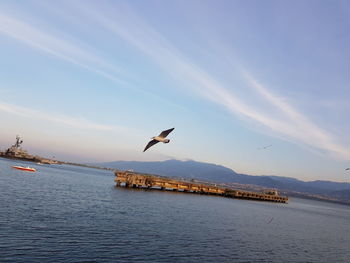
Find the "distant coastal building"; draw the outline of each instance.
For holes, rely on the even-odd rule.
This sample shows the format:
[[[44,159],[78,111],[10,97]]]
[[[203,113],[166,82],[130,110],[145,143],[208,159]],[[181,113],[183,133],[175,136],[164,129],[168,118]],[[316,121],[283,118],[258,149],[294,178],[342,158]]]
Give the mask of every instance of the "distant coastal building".
[[[45,158],[38,156],[34,156],[30,154],[25,150],[21,148],[23,141],[20,137],[20,136],[17,135],[15,144],[3,152],[0,151],[0,157],[11,159],[15,159],[29,161],[42,163],[49,164],[53,164],[58,163],[57,161],[46,158]]]

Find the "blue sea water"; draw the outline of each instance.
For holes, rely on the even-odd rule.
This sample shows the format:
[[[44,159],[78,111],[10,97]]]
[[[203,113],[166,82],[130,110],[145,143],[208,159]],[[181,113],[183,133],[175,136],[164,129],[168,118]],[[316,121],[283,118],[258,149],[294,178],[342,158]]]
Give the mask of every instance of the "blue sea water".
[[[114,174],[110,171],[63,165],[30,165],[38,169],[35,174],[16,170],[10,167],[16,164],[28,165],[23,162],[0,159],[0,262],[350,262],[350,206],[300,199],[291,199],[289,204],[282,204],[231,199],[220,197],[180,193],[118,188],[114,186]]]

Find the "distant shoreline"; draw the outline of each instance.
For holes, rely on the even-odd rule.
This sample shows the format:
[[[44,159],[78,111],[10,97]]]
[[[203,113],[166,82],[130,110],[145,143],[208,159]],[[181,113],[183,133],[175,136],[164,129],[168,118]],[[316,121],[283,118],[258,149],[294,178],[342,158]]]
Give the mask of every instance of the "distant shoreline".
[[[309,193],[298,192],[298,193],[292,191],[280,189],[277,189],[280,191],[286,193],[290,197],[295,197],[304,199],[320,201],[339,204],[350,206],[350,202],[342,200],[332,199],[327,198],[329,197],[322,197],[312,196],[311,197]],[[62,164],[88,168],[104,170],[112,171],[119,170],[116,168],[112,168],[102,167],[94,165],[92,165],[77,163],[61,161],[55,161],[54,165],[55,164],[57,164],[62,165]],[[16,157],[4,156],[1,151],[0,154],[0,158],[12,160],[16,160],[32,162],[33,163],[37,163],[40,161],[37,159],[33,159]],[[221,183],[213,182],[211,183],[215,184],[219,184]],[[248,188],[252,185],[246,185],[248,190]],[[172,177],[161,175],[165,177],[171,178]]]
[[[43,163],[46,164],[57,164],[61,165],[64,164],[68,165],[84,167],[88,168],[92,168],[97,169],[114,171],[116,169],[91,165],[85,164],[75,163],[71,162],[59,161],[55,161],[52,163]],[[34,163],[41,163],[39,159],[33,158],[35,159],[30,158],[26,158],[16,157],[1,155],[1,152],[0,154],[0,158],[11,160],[15,160],[26,161]]]

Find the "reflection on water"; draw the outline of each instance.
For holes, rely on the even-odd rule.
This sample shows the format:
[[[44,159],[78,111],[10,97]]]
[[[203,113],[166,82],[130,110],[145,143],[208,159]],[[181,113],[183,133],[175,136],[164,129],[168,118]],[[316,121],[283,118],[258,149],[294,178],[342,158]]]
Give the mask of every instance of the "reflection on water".
[[[299,199],[291,199],[290,204],[281,204],[229,199],[225,198],[168,192],[138,190],[115,188],[113,172],[79,167],[54,165],[50,166],[31,165],[39,170],[35,174],[11,169],[12,165],[22,163],[0,159],[0,262],[84,262],[88,261],[105,262],[219,262],[346,262],[350,257],[349,245],[350,241],[350,206]]]

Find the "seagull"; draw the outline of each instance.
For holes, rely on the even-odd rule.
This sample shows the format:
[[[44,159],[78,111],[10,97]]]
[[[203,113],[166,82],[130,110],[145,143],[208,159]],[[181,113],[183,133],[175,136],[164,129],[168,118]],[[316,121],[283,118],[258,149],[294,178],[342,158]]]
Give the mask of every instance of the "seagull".
[[[258,148],[258,150],[261,150],[266,149],[272,146],[273,145],[269,145],[262,147]]]
[[[173,128],[163,131],[157,136],[150,138],[152,139],[147,145],[143,151],[144,152],[149,148],[154,145],[158,143],[159,142],[168,143],[171,141],[168,139],[166,139],[167,135],[175,129]]]

